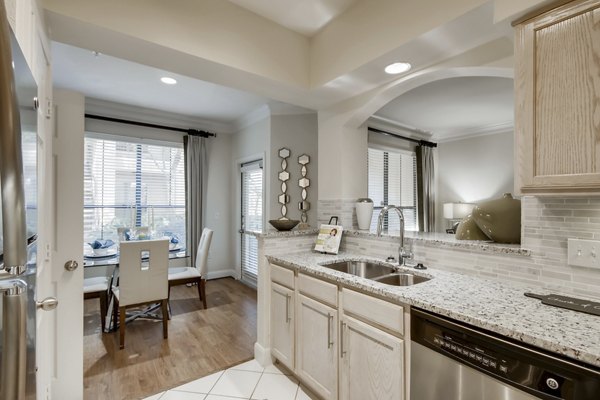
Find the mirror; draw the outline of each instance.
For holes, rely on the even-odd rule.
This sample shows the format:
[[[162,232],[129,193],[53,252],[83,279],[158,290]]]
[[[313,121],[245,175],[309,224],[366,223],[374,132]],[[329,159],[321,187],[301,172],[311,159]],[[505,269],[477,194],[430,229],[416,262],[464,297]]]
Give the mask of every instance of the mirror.
[[[290,150],[286,148],[283,148],[279,150],[279,157],[283,158],[284,159],[288,158],[290,155]]]
[[[514,184],[513,148],[514,138],[514,119],[513,80],[509,78],[479,76],[449,78],[428,83],[411,90],[396,98],[377,111],[369,120],[369,126],[409,138],[425,140],[437,143],[434,158],[435,181],[433,186],[436,194],[435,209],[435,232],[445,232],[455,220],[444,217],[444,204],[475,203],[501,197],[504,192],[513,192]],[[389,204],[401,203],[406,209],[407,219],[414,218],[415,211],[411,207],[416,204],[416,158],[414,154],[417,143],[369,131],[369,196],[374,200],[376,208],[380,206],[385,194]],[[370,153],[383,153],[381,170],[375,171],[377,158]]]

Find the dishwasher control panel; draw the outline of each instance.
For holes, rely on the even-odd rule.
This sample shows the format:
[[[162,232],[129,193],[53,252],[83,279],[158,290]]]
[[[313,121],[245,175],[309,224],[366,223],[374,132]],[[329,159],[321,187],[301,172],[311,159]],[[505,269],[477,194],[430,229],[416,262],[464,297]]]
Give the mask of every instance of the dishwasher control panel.
[[[598,400],[600,391],[600,372],[590,367],[577,364],[571,361],[549,355],[545,352],[473,327],[419,310],[413,310],[411,318],[411,340],[508,384],[543,399],[552,400]]]
[[[473,345],[459,341],[447,335],[435,335],[433,338],[433,344],[444,351],[453,353],[455,356],[467,361],[471,364],[476,364],[480,367],[488,369],[495,372],[499,371],[504,373],[508,373],[508,366],[506,361],[504,360],[499,361],[498,357],[490,351],[479,346]]]

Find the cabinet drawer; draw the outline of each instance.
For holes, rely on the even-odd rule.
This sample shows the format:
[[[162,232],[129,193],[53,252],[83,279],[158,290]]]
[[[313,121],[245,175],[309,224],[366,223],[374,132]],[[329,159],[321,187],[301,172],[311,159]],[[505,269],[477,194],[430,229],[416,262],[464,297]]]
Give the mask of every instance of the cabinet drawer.
[[[294,271],[278,266],[274,264],[271,264],[271,281],[276,282],[284,286],[288,287],[292,289],[294,288]]]
[[[337,286],[333,284],[308,276],[304,274],[298,274],[298,283],[299,291],[304,294],[317,300],[321,301],[334,307],[337,307]]]
[[[342,299],[343,309],[345,313],[349,313],[380,326],[401,334],[404,334],[403,319],[404,310],[402,306],[369,296],[349,289],[343,288],[342,293]]]

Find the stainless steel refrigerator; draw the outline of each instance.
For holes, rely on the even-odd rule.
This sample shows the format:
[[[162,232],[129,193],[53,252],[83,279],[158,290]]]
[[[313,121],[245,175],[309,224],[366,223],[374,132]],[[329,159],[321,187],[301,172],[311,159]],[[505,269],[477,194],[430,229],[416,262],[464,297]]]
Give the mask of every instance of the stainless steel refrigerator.
[[[36,395],[35,375],[36,371],[36,304],[35,300],[36,274],[37,198],[37,86],[7,20],[4,2],[0,2],[0,78],[0,184],[1,188],[0,271],[0,400],[35,399]]]

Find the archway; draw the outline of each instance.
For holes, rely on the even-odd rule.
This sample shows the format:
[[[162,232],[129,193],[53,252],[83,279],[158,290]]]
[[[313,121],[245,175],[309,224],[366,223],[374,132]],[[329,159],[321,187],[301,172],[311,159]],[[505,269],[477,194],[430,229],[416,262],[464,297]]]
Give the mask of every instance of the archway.
[[[348,121],[344,123],[344,126],[351,129],[356,129],[363,125],[372,115],[388,103],[397,97],[409,91],[425,84],[440,80],[457,77],[490,77],[513,78],[515,71],[511,68],[489,67],[456,67],[454,68],[447,68],[429,69],[418,72],[397,80],[383,87],[372,95],[367,101],[350,113]]]

